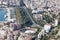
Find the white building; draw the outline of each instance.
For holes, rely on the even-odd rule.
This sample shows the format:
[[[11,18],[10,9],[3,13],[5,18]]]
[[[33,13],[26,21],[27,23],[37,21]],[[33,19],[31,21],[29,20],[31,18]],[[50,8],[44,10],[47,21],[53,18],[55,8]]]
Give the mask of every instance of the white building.
[[[53,26],[58,26],[58,19],[55,19],[55,25]]]
[[[33,10],[35,9],[33,9],[32,14],[33,14],[33,18],[35,18],[37,20],[42,20],[43,19],[43,15],[39,13],[42,13],[42,10],[38,9]]]
[[[27,34],[32,33],[36,33],[36,31],[28,30],[26,30],[25,33]]]
[[[45,29],[46,33],[49,33],[49,31],[51,27],[51,25],[49,24],[45,24],[44,27],[44,31]]]
[[[13,8],[6,8],[6,12],[7,10],[5,17],[6,17],[5,21],[9,21],[7,22],[12,21],[16,20],[15,13],[15,9]]]

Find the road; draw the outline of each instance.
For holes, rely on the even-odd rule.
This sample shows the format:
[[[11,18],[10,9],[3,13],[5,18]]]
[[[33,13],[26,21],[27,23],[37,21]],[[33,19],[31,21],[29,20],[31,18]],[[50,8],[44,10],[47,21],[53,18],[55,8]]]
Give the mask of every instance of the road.
[[[26,17],[29,17],[33,24],[32,27],[34,26],[38,27],[42,27],[36,23],[33,19],[25,6],[19,8],[23,8],[27,14],[28,16]]]
[[[32,17],[31,18],[30,14],[25,6],[19,8],[24,8],[25,11],[31,20],[33,24],[36,24]]]

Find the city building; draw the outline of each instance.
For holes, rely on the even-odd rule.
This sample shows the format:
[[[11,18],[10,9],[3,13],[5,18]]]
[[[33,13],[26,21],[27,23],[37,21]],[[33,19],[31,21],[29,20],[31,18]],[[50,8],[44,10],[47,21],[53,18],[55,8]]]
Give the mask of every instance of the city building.
[[[54,26],[58,26],[58,19],[55,19],[55,23]]]
[[[5,21],[9,21],[7,22],[12,21],[16,20],[15,12],[15,8],[6,8],[5,20]]]
[[[49,33],[50,28],[51,30],[51,25],[49,24],[45,24],[44,27],[45,32],[48,33]]]
[[[38,20],[42,20],[43,18],[42,13],[44,12],[41,10],[36,8],[36,9],[32,11],[33,17],[34,19]]]
[[[33,14],[33,18],[35,18],[37,20],[42,20],[43,18],[42,14]]]
[[[20,6],[20,0],[0,0],[0,7],[9,7]]]
[[[35,37],[37,30],[37,28],[25,27],[26,28],[22,29],[23,31],[20,31],[20,33],[21,35],[19,36],[23,37],[24,40],[31,40],[35,38],[36,36]],[[24,29],[25,29],[26,30],[24,30]]]

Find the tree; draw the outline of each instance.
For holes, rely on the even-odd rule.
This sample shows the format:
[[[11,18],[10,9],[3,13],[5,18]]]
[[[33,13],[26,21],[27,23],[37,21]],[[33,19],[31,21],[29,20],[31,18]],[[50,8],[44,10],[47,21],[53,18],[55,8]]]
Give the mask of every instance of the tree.
[[[48,21],[46,22],[49,23],[53,22],[54,18],[52,18],[49,16],[48,15],[44,15],[44,20]]]
[[[21,24],[23,20],[19,9],[21,8],[16,8],[16,18],[18,23]]]
[[[38,20],[37,23],[38,24],[43,27],[45,23],[43,20]]]

